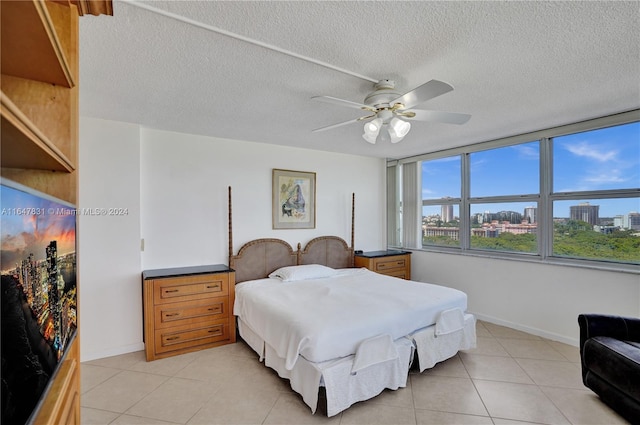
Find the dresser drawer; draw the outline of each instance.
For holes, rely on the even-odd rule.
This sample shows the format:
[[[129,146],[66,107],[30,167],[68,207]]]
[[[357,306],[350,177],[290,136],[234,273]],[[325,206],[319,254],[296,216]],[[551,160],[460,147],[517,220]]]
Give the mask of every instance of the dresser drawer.
[[[381,259],[374,260],[374,271],[381,273],[387,274],[392,270],[396,270],[400,269],[405,270],[407,265],[405,257],[401,257],[389,257]]]
[[[397,277],[403,279],[408,279],[406,269],[398,269],[394,270],[389,270],[381,271],[378,273],[390,276]]]
[[[156,329],[164,329],[170,327],[185,325],[195,325],[203,323],[210,323],[216,320],[229,317],[229,297],[217,297],[201,300],[171,303],[167,304],[161,304],[154,307],[154,324]]]
[[[190,326],[186,327],[164,329],[155,331],[155,353],[160,354],[178,350],[190,348],[230,339],[230,329],[228,323],[228,319],[217,323],[194,327]]]
[[[228,295],[228,274],[211,274],[209,275],[200,275],[184,277],[159,279],[154,280],[154,304],[158,305],[166,303],[170,303],[195,300]]]

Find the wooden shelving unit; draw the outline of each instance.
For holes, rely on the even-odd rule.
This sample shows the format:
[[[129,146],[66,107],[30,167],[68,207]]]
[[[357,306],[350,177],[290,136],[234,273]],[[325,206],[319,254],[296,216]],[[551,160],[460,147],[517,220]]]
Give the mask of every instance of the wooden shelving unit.
[[[78,99],[78,18],[84,14],[112,14],[111,0],[31,0],[9,1],[1,0],[0,5],[1,32],[0,57],[1,72],[0,83],[0,146],[0,173],[3,177],[77,205],[78,189],[78,142],[79,134]],[[74,341],[69,347],[64,362],[60,365],[54,380],[34,419],[35,424],[80,424],[80,361],[79,338],[77,334]]]

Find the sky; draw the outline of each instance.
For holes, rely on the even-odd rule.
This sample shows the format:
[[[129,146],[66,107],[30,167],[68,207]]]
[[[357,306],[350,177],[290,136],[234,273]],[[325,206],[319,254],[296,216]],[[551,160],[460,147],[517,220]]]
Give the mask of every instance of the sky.
[[[72,213],[74,209],[59,203],[17,190],[2,184],[0,188],[0,207],[1,255],[1,270],[12,270],[17,262],[32,253],[37,261],[46,258],[46,246],[53,240],[57,241],[58,256],[75,251],[75,224],[76,216],[72,214],[58,214],[61,208]]]
[[[640,188],[640,122],[559,137],[553,139],[554,187],[555,192],[572,192],[600,190]],[[539,141],[473,153],[470,156],[471,178],[471,197],[534,194],[539,192]],[[460,156],[423,163],[423,199],[437,199],[448,196],[460,198]],[[599,206],[599,216],[606,217],[627,214],[632,211],[640,212],[640,197],[624,199],[587,199],[578,201],[556,202],[554,206],[554,217],[569,217],[569,206],[584,202]],[[520,212],[530,203],[522,203],[494,205],[494,212],[501,210],[512,210]],[[486,205],[472,208],[472,213],[483,212]]]

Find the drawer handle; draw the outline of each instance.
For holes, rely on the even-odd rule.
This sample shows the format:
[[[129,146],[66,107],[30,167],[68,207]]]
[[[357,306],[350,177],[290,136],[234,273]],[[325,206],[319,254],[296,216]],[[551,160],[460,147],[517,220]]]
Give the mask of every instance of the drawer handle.
[[[181,314],[179,313],[168,313],[164,315],[166,316],[164,317],[173,317],[178,316]]]
[[[179,290],[177,289],[173,289],[171,290],[165,290],[165,293],[170,293],[179,292]]]
[[[218,307],[211,307],[213,308],[208,308],[208,311],[218,311],[222,310]]]
[[[176,340],[180,338],[179,336],[172,336],[174,337],[170,337],[166,338],[167,341],[171,341]]]
[[[209,285],[208,284],[207,289],[212,289],[221,287],[220,286],[220,284],[217,284],[213,285]]]

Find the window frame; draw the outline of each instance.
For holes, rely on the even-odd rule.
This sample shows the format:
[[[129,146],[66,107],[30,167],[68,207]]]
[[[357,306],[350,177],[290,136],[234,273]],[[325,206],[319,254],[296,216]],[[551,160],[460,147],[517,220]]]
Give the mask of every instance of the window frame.
[[[420,207],[427,205],[459,204],[460,224],[459,247],[432,245],[421,246],[421,248],[402,246],[402,241],[397,245],[388,244],[390,248],[398,248],[425,251],[526,261],[591,268],[640,274],[640,265],[601,260],[569,258],[553,256],[553,205],[555,201],[576,201],[590,199],[623,198],[633,198],[640,197],[640,188],[573,192],[553,192],[553,139],[557,137],[627,124],[640,121],[640,108],[631,111],[505,138],[399,159],[389,160],[387,166],[395,167],[400,174],[403,164],[417,162],[421,169],[421,161],[427,161],[461,155],[461,198],[449,198],[422,200]],[[470,157],[471,153],[539,141],[539,165],[540,193],[535,194],[470,197]],[[532,253],[485,250],[470,247],[471,220],[470,215],[471,205],[478,203],[498,203],[501,202],[534,202],[538,205],[537,218],[537,253]],[[389,211],[389,204],[393,200],[387,199]]]

